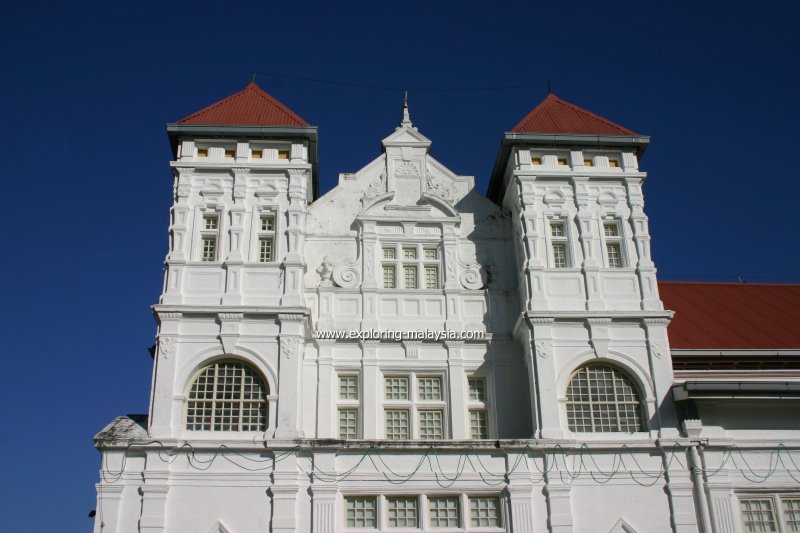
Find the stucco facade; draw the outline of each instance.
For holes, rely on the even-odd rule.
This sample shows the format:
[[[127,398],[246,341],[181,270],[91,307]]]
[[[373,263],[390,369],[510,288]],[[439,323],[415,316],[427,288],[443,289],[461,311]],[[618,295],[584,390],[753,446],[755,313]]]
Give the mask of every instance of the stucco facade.
[[[639,160],[650,139],[636,135],[508,133],[503,139],[488,197],[475,189],[474,177],[456,175],[429,154],[431,142],[411,122],[406,107],[401,124],[382,141],[382,151],[358,172],[341,174],[335,188],[317,197],[316,128],[303,124],[175,124],[168,128],[174,149],[174,193],[163,294],[153,310],[158,326],[149,416],[118,418],[95,437],[102,461],[95,532],[323,532],[346,531],[669,532],[738,533],[751,527],[743,518],[742,495],[755,493],[774,500],[776,520],[786,520],[800,481],[800,420],[789,377],[772,377],[789,388],[778,394],[766,393],[761,378],[750,396],[702,394],[674,374],[667,328],[674,313],[662,304],[653,263]],[[197,415],[199,381],[225,365],[245,365],[262,387],[258,402],[222,396],[206,416]],[[583,409],[571,391],[582,369],[614,369],[614,390],[630,387],[608,407]],[[254,410],[247,424],[237,409],[246,404]],[[407,332],[422,331],[435,338],[408,338]]]

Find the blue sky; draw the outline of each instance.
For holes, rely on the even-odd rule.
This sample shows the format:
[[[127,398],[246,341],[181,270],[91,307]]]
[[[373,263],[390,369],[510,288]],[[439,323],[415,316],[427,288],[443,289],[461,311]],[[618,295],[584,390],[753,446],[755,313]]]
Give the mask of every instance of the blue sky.
[[[338,173],[355,171],[379,153],[379,142],[401,119],[402,86],[409,85],[412,120],[433,142],[433,156],[457,173],[473,175],[484,192],[501,137],[546,95],[546,79],[558,95],[653,139],[641,166],[651,174],[644,188],[656,264],[663,279],[799,280],[796,131],[799,122],[797,3],[526,2],[516,3],[250,3],[13,3],[0,19],[3,180],[6,189],[2,305],[4,393],[0,408],[0,470],[6,482],[0,509],[6,531],[88,531],[100,461],[90,437],[118,414],[147,412],[154,325],[149,309],[160,293],[171,194],[170,153],[164,125],[244,87],[253,71],[396,88],[393,92],[259,75],[259,84],[319,129],[322,192],[334,185]],[[539,85],[522,90],[435,92],[420,89]]]

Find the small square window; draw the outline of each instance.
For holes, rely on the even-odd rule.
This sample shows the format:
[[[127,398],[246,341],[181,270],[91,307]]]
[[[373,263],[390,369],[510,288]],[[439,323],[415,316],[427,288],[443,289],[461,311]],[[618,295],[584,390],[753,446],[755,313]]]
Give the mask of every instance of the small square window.
[[[259,239],[259,262],[265,263],[273,261],[273,237],[263,237]]]
[[[290,154],[289,150],[279,150],[278,153],[278,159],[281,160],[288,160],[289,158],[289,154]]]
[[[404,287],[407,288],[413,289],[417,288],[417,270],[416,266],[404,266]]]
[[[218,229],[218,218],[215,216],[204,216],[203,219],[203,230],[214,230]]]
[[[393,248],[383,248],[383,259],[395,259],[396,255],[396,250]]]
[[[409,439],[409,414],[408,410],[402,409],[387,409],[385,412],[385,437],[389,440],[405,440]]]
[[[555,223],[551,224],[551,235],[554,237],[563,237],[565,236],[564,227],[563,223]]]
[[[472,439],[485,439],[489,438],[488,425],[488,418],[486,410],[470,410],[470,431]]]
[[[416,259],[417,255],[416,256],[417,250],[414,248],[404,248],[403,251],[403,258],[406,259]]]
[[[469,497],[470,507],[470,521],[471,527],[501,527],[499,509],[499,502],[498,498],[492,497]]]
[[[224,150],[224,157],[227,158],[234,158],[235,156],[235,150],[231,149],[228,149]]]
[[[409,381],[407,377],[387,377],[385,380],[385,396],[387,400],[408,400],[409,397],[408,392],[408,387]]]
[[[619,237],[619,226],[615,223],[604,224],[604,235],[607,237]]]
[[[402,527],[409,528],[418,528],[418,499],[415,497],[402,497],[387,497],[388,527],[393,528],[398,528]]]
[[[460,527],[460,518],[459,501],[458,497],[432,497],[428,499],[430,527],[443,528],[447,527],[456,528]]]
[[[197,149],[197,157],[204,158],[208,157],[208,149],[203,148],[201,149]]]
[[[609,158],[609,167],[613,168],[617,168],[621,165],[619,165],[619,161],[615,159]]]
[[[418,391],[418,399],[425,401],[438,401],[442,399],[442,395],[441,378],[437,377],[421,377],[417,379]]]
[[[252,150],[251,153],[251,158],[254,159],[262,159],[263,157],[263,150]]]
[[[274,231],[274,216],[261,216],[260,219],[260,231]]]
[[[567,159],[565,158],[557,158],[557,164],[560,166],[567,166]]]
[[[427,260],[436,260],[438,257],[438,250],[434,248],[428,248],[424,249],[424,259]]]
[[[469,393],[469,397],[470,401],[474,401],[485,402],[487,397],[486,392],[486,379],[478,377],[468,378]]]
[[[344,439],[354,439],[358,438],[358,413],[357,409],[339,409],[339,438]]]
[[[542,163],[542,158],[540,157],[532,157],[531,160],[532,165],[541,165]]]
[[[589,158],[587,158],[583,160],[583,162],[585,167],[593,167],[594,165],[593,159]]]
[[[339,398],[347,400],[358,400],[358,376],[340,376],[339,381]]]
[[[396,288],[395,267],[390,265],[383,265],[383,284],[384,288]]]
[[[443,427],[443,410],[426,410],[428,409],[418,411],[419,427],[419,438],[424,439],[440,439],[444,438]]]
[[[345,497],[346,509],[346,520],[348,528],[376,528],[377,524],[377,511],[376,498],[372,497]]]

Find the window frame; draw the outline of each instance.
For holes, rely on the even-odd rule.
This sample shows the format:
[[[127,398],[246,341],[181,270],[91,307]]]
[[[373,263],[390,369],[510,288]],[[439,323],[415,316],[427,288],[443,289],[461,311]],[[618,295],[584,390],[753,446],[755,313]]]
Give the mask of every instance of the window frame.
[[[380,243],[379,263],[381,267],[381,287],[385,289],[398,289],[416,291],[420,290],[437,291],[441,290],[443,286],[442,275],[442,260],[441,245],[440,241],[430,242],[424,242],[392,241]],[[394,267],[394,287],[388,287],[385,282],[384,271],[386,267]],[[428,287],[427,272],[428,268],[435,268],[436,287]],[[407,269],[413,269],[414,275],[414,282],[412,287],[407,284]],[[436,255],[429,259],[427,252],[434,251]],[[406,257],[408,251],[413,251],[413,257]],[[391,251],[391,257],[386,256]]]
[[[335,402],[336,406],[335,429],[337,437],[341,439],[361,439],[363,434],[361,402],[362,390],[360,375],[358,372],[341,372],[336,374],[335,379],[336,385]],[[341,411],[355,411],[356,415],[356,433],[355,437],[346,437],[342,435],[341,428]],[[342,379],[355,379],[356,393],[356,398],[342,398],[341,393]]]
[[[572,268],[575,261],[573,255],[571,244],[571,225],[567,217],[557,216],[548,217],[546,235],[548,254],[548,263],[551,268],[560,270]],[[564,246],[565,262],[565,266],[560,266],[556,264],[555,249],[556,244]],[[558,236],[553,235],[553,226],[561,226],[564,235]]]
[[[278,236],[281,230],[280,225],[279,210],[277,205],[268,205],[266,206],[258,206],[257,210],[254,210],[251,223],[251,238],[250,262],[260,265],[276,265],[280,256],[279,251],[279,241]],[[261,242],[262,238],[270,238],[272,241],[272,251],[270,261],[261,261]],[[272,218],[272,230],[261,230],[263,218]]]
[[[783,504],[784,500],[795,500],[800,501],[800,493],[794,492],[770,492],[766,493],[750,492],[737,493],[737,503],[739,511],[739,520],[743,532],[747,533],[750,531],[747,527],[744,516],[743,501],[756,500],[768,500],[771,502],[773,517],[776,526],[775,533],[789,533]]]
[[[196,217],[198,221],[197,226],[197,238],[198,248],[195,257],[196,261],[202,263],[217,263],[222,261],[222,233],[223,217],[220,209],[199,208]],[[205,243],[207,239],[214,241],[214,259],[205,259]],[[216,220],[216,228],[206,228],[206,221],[212,218]]]
[[[201,433],[208,434],[212,433],[216,435],[230,433],[238,434],[253,433],[263,433],[270,429],[271,410],[271,390],[269,382],[259,369],[247,361],[234,358],[223,358],[207,362],[194,371],[187,383],[183,399],[183,419],[182,430],[197,434]],[[244,369],[249,369],[260,381],[263,391],[263,401],[264,411],[262,423],[264,428],[256,429],[213,429],[215,422],[217,416],[215,407],[218,401],[227,402],[236,402],[240,404],[238,413],[239,427],[241,427],[244,410],[243,404],[247,401],[242,394],[238,399],[219,399],[215,396],[209,400],[192,398],[192,390],[195,384],[204,372],[209,368],[225,364],[234,364]],[[209,423],[212,429],[189,429],[189,411],[191,402],[209,402],[211,407],[211,418]],[[216,393],[218,376],[215,371],[212,393]]]
[[[495,434],[494,429],[495,424],[493,419],[491,405],[491,396],[490,381],[488,376],[482,373],[468,373],[466,376],[467,381],[466,386],[467,426],[470,440],[483,440],[493,438]],[[472,412],[483,412],[486,417],[486,436],[477,438],[472,433]],[[470,380],[479,380],[483,382],[484,395],[483,399],[473,399],[471,393]]]
[[[384,438],[388,440],[396,440],[387,438],[386,411],[403,410],[408,411],[408,440],[437,440],[450,438],[448,395],[446,376],[442,371],[423,371],[407,371],[406,372],[384,371],[382,375],[383,389],[382,393],[383,423],[382,433]],[[421,436],[420,425],[420,412],[439,411],[441,415],[442,437],[426,438]],[[436,378],[439,382],[439,399],[421,399],[419,393],[420,380]],[[405,398],[389,398],[387,394],[387,381],[393,379],[407,379],[407,394]]]
[[[626,238],[623,221],[620,217],[605,217],[600,221],[601,229],[600,233],[603,250],[604,264],[607,269],[618,270],[627,268],[630,263],[627,253],[627,247],[625,246]],[[609,245],[615,245],[619,247],[619,256],[620,266],[612,266],[609,251]],[[616,226],[617,235],[611,236],[606,235],[606,226]]]
[[[580,365],[569,375],[564,392],[564,410],[566,421],[566,427],[569,432],[583,436],[592,435],[624,434],[629,435],[646,434],[649,430],[646,397],[640,382],[631,372],[617,364],[605,361],[596,362],[591,361]],[[613,401],[592,400],[591,378],[588,374],[589,368],[606,367],[617,373],[628,380],[636,398],[637,411],[639,415],[639,428],[635,431],[629,431],[621,430],[619,405],[632,405],[633,401],[621,401],[616,391],[617,374],[612,374],[612,385],[614,393]],[[599,431],[595,428],[600,424],[595,424],[594,405],[608,405],[613,403],[617,429],[610,431]],[[587,391],[588,401],[577,401],[569,399],[569,390],[579,373],[587,370]],[[578,429],[578,417],[570,418],[570,405],[583,405],[588,406],[589,416],[591,427],[591,431],[582,431]]]

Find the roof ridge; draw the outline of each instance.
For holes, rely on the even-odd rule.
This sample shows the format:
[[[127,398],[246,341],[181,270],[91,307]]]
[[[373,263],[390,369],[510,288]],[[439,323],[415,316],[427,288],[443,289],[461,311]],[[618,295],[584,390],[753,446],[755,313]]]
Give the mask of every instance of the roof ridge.
[[[511,131],[521,133],[546,133],[588,135],[630,136],[639,136],[636,132],[577,105],[567,101],[551,92],[524,117]]]
[[[551,94],[558,103],[565,105],[578,112],[586,115],[605,123],[610,126],[618,128],[629,132],[635,135],[635,132],[623,126],[586,109],[565,100],[552,93]]]
[[[289,126],[305,126],[309,123],[255,83],[251,81],[242,89],[178,120],[177,124],[196,123],[209,119],[208,124],[244,125],[254,123],[247,119],[247,115],[273,116],[273,120]],[[268,125],[273,121],[269,120],[263,125]]]

